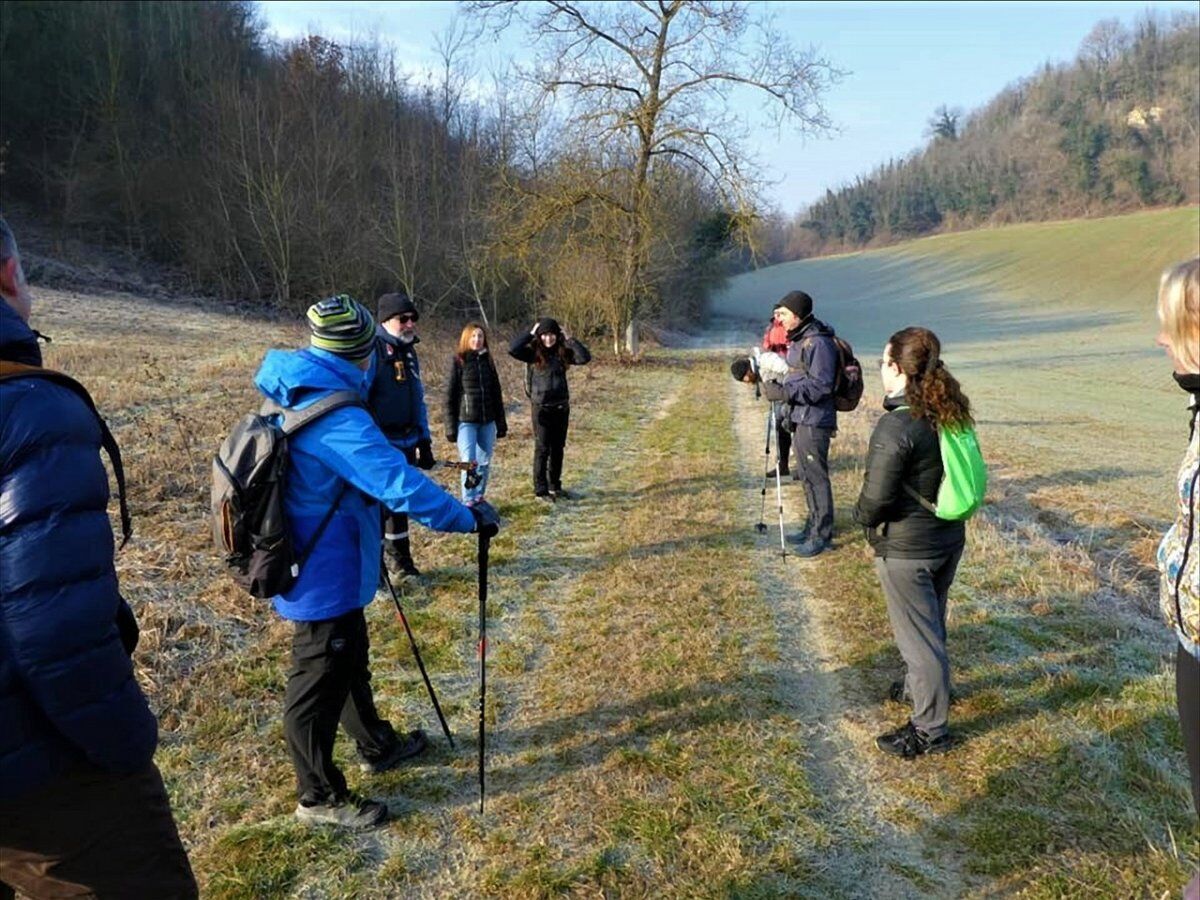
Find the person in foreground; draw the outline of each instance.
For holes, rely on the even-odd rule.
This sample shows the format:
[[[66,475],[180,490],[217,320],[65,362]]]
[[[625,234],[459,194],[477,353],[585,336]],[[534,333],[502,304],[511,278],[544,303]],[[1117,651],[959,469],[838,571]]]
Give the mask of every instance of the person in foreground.
[[[176,827],[163,781],[152,759],[158,740],[157,722],[135,678],[130,657],[137,640],[137,624],[119,589],[108,509],[109,481],[100,455],[104,431],[82,394],[44,375],[36,334],[28,325],[32,303],[12,231],[0,218],[0,446],[0,726],[0,898],[13,898],[15,889],[30,897],[195,898],[198,890]]]
[[[946,645],[947,596],[965,545],[965,523],[940,519],[909,492],[910,488],[931,503],[937,498],[943,474],[938,428],[973,425],[968,398],[941,360],[939,339],[928,328],[910,327],[891,335],[880,363],[885,410],[870,438],[863,486],[854,511],[855,521],[866,528],[896,642],[906,667],[905,679],[892,686],[892,699],[911,698],[912,714],[907,724],[876,738],[882,752],[909,759],[925,754],[946,752],[952,745],[948,724],[950,693],[950,667]]]
[[[299,801],[295,814],[301,821],[366,829],[380,824],[388,817],[387,804],[353,795],[332,757],[338,722],[356,742],[363,770],[381,773],[426,750],[427,738],[419,729],[401,737],[376,711],[370,682],[368,637],[363,609],[373,598],[380,580],[380,503],[438,531],[466,533],[482,528],[493,535],[499,526],[487,523],[409,463],[404,452],[389,442],[366,407],[375,356],[375,324],[364,306],[344,294],[313,304],[307,311],[312,346],[298,351],[269,350],[254,380],[264,397],[285,409],[299,410],[336,391],[357,391],[364,405],[341,407],[325,414],[290,439],[284,504],[295,547],[306,547],[319,534],[292,588],[272,600],[277,613],[293,622],[292,663],[285,694],[284,731],[297,776]]]
[[[1160,603],[1165,620],[1174,627],[1178,641],[1176,652],[1176,698],[1194,805],[1200,815],[1200,508],[1200,337],[1200,257],[1170,268],[1161,279],[1157,307],[1160,331],[1155,342],[1165,350],[1172,364],[1175,383],[1189,394],[1189,440],[1175,483],[1175,520],[1161,542],[1156,556],[1160,575]],[[1200,900],[1200,873],[1194,874],[1183,894],[1187,900]]]

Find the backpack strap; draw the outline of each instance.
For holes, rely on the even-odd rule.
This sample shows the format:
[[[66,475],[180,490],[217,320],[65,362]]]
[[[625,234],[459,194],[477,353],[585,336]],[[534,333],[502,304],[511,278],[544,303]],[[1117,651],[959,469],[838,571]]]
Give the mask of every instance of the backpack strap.
[[[263,415],[278,414],[281,418],[281,429],[286,436],[291,436],[327,413],[339,408],[350,406],[366,407],[358,392],[349,390],[333,391],[303,408],[296,410],[283,407],[271,400],[265,400],[259,413]]]
[[[0,381],[31,377],[41,378],[67,388],[77,395],[94,415],[101,432],[101,443],[111,462],[118,489],[118,498],[123,539],[118,549],[122,549],[131,537],[132,531],[131,517],[128,506],[125,477],[120,449],[107,424],[98,411],[92,398],[84,386],[66,374],[56,371],[0,359]]]

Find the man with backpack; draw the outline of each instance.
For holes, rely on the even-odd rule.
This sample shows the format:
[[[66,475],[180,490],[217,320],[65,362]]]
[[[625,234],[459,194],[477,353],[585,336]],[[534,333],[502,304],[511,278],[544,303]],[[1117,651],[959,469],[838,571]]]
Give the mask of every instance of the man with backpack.
[[[366,406],[375,360],[375,324],[369,312],[354,299],[340,294],[312,305],[307,312],[311,347],[296,351],[269,350],[254,380],[260,391],[288,417],[344,391],[356,395],[359,402],[336,406],[288,435],[284,509],[293,546],[300,549],[296,581],[272,599],[277,613],[293,622],[292,663],[285,696],[284,731],[297,775],[299,799],[296,815],[301,821],[362,829],[380,825],[389,814],[385,803],[353,795],[332,757],[338,721],[355,741],[364,771],[382,772],[423,751],[428,741],[420,730],[398,737],[392,725],[378,716],[370,686],[369,647],[363,608],[373,599],[379,580],[380,504],[394,512],[404,512],[428,528],[449,532],[495,534],[499,526],[488,510],[468,508],[410,464],[377,426]]]
[[[424,470],[432,469],[435,464],[419,362],[416,354],[418,311],[407,293],[401,292],[382,294],[377,300],[378,323],[375,347],[375,374],[370,388],[369,405],[380,427],[392,445],[403,452],[410,464]],[[385,564],[400,573],[414,577],[420,574],[412,558],[408,518],[404,512],[393,512],[384,507],[383,542]]]
[[[815,557],[831,547],[833,531],[833,501],[828,466],[829,444],[837,428],[837,408],[834,395],[842,362],[833,329],[813,316],[813,299],[804,291],[790,291],[775,305],[774,314],[788,333],[787,362],[792,371],[783,384],[788,410],[787,420],[792,428],[797,472],[804,487],[808,516],[806,524],[793,540],[798,545],[793,552],[800,557]]]
[[[32,303],[11,229],[0,219],[0,418],[0,698],[0,898],[13,898],[15,889],[31,897],[68,896],[195,898],[197,887],[177,831],[163,781],[152,759],[157,743],[157,722],[135,678],[130,658],[139,634],[132,612],[120,593],[113,561],[113,535],[107,512],[110,488],[99,450],[107,449],[121,490],[123,530],[129,528],[119,451],[84,388],[63,374],[43,369],[37,334],[28,325]]]

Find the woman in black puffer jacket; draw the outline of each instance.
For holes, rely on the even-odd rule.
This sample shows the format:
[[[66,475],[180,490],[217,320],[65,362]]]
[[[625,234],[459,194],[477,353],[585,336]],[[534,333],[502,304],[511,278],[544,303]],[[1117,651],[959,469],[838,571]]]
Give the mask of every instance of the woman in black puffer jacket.
[[[547,317],[537,320],[530,332],[519,335],[510,344],[509,355],[529,365],[528,392],[531,400],[535,443],[533,466],[534,493],[539,499],[553,500],[570,498],[560,483],[569,416],[569,395],[566,372],[570,366],[587,364],[592,356],[583,344],[562,330],[555,319]]]
[[[882,751],[907,758],[949,750],[952,740],[947,726],[950,686],[946,638],[947,595],[965,545],[965,523],[939,519],[909,491],[935,504],[943,473],[937,428],[973,425],[968,399],[940,359],[940,341],[930,330],[912,326],[891,336],[880,364],[886,407],[870,438],[863,487],[854,512],[855,521],[867,529],[895,638],[907,668],[905,680],[892,685],[892,699],[910,698],[914,709],[909,723],[876,739]]]
[[[484,499],[495,441],[506,436],[507,428],[501,384],[488,346],[486,330],[480,323],[470,322],[462,329],[457,350],[452,359],[445,390],[446,439],[457,444],[460,460],[475,463],[478,482],[471,487],[467,487],[467,472],[462,475],[462,494],[464,502],[469,505]]]

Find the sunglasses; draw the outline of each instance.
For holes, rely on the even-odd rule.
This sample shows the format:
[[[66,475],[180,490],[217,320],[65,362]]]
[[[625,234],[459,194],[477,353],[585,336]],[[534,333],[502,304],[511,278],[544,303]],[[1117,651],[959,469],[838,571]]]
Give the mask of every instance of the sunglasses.
[[[398,317],[400,324],[414,323],[418,320],[418,316],[414,314],[400,314]]]

